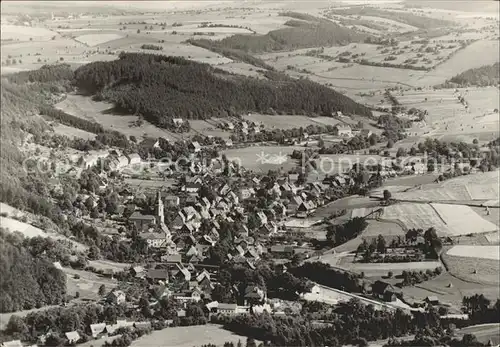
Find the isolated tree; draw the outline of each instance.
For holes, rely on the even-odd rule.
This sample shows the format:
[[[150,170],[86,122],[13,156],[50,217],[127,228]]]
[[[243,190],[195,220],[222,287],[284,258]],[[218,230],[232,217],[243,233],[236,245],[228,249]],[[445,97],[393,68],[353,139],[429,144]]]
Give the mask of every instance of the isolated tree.
[[[98,292],[99,296],[104,296],[106,292],[106,288],[104,284],[103,284],[99,287]]]
[[[381,253],[385,253],[386,251],[386,241],[384,237],[382,235],[378,235],[377,239],[377,243],[376,248],[377,246],[377,252]]]
[[[391,139],[389,139],[387,143],[387,148],[393,148],[394,144],[394,141]]]
[[[478,139],[476,138],[474,139],[473,140],[473,144],[477,145],[478,143]]]
[[[385,201],[387,201],[391,199],[392,195],[390,191],[386,189],[383,192],[383,197]]]
[[[141,30],[139,29],[137,29],[137,34],[140,34],[141,32]]]

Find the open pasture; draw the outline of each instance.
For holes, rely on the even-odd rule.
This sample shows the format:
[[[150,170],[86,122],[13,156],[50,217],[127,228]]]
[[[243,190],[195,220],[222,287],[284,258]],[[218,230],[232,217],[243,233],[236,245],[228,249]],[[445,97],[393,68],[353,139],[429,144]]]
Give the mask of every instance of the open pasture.
[[[209,344],[218,346],[222,346],[226,342],[232,342],[235,346],[239,341],[244,344],[247,338],[244,336],[237,335],[217,325],[208,324],[206,325],[179,327],[174,327],[152,332],[151,334],[144,336],[132,342],[131,347],[186,347],[199,346]]]
[[[499,332],[500,326],[498,323],[493,323],[491,324],[485,324],[467,327],[459,330],[456,334],[460,337],[466,334],[472,334],[476,337],[478,341],[482,343],[487,344],[491,341],[493,345],[500,345],[500,336]]]
[[[452,248],[442,257],[450,273],[464,280],[484,284],[496,284],[500,283],[499,272],[500,268],[499,257],[499,246],[481,246],[457,245]]]
[[[460,245],[456,245],[451,248],[446,254],[450,256],[464,257],[471,258],[487,259],[494,260],[500,260],[500,246],[496,245],[486,246],[478,246]]]
[[[477,68],[486,65],[490,65],[499,61],[498,53],[500,49],[499,42],[491,40],[481,40],[471,44],[464,49],[459,51],[448,60],[444,62],[428,73],[423,76],[415,78],[412,78],[412,83],[418,86],[430,86],[437,85],[444,82],[454,76],[468,69]]]
[[[286,172],[296,167],[298,162],[288,156],[296,149],[303,149],[303,147],[291,146],[250,146],[252,147],[228,149],[223,152],[229,160],[238,162],[240,165],[249,170],[253,170],[265,172],[269,170],[276,170],[281,169]]]
[[[64,273],[66,274],[67,294],[74,296],[79,291],[81,299],[96,300],[100,298],[98,294],[99,286],[105,285],[107,292],[117,286],[117,281],[112,279],[101,276],[91,272],[67,268],[63,268]]]
[[[266,129],[287,129],[298,128],[302,127],[305,128],[309,125],[315,125],[314,119],[306,116],[294,115],[269,115],[250,113],[252,114],[244,115],[242,116],[244,120],[258,122],[261,124],[263,124]]]
[[[462,301],[464,296],[471,296],[475,294],[483,294],[488,298],[494,302],[500,295],[500,290],[497,284],[485,284],[466,281],[456,277],[449,273],[444,273],[437,277],[414,286],[403,287],[403,293],[404,297],[410,300],[422,301],[428,296],[437,296],[441,302],[451,304],[454,311],[461,314]]]
[[[384,208],[382,218],[390,220],[400,220],[408,229],[415,228],[425,230],[432,227],[436,229],[439,235],[445,235],[453,236],[488,232],[497,230],[497,226],[490,222],[482,218],[469,207],[461,205],[435,204],[411,203],[399,203]]]
[[[143,136],[152,137],[163,137],[169,140],[174,140],[179,137],[146,121],[140,126],[132,126],[133,123],[140,119],[138,116],[130,115],[120,115],[112,113],[113,107],[111,103],[94,101],[89,97],[73,94],[69,94],[65,100],[55,105],[55,107],[69,114],[85,119],[97,122],[101,124],[107,129],[116,130],[128,136],[134,136],[140,140]]]
[[[23,26],[17,25],[2,24],[1,27],[2,40],[25,41],[46,41],[50,40],[54,36],[58,36],[57,33],[47,29],[38,27]]]
[[[56,124],[58,125],[53,125],[54,132],[59,135],[62,135],[67,136],[70,138],[80,138],[86,140],[91,140],[95,139],[96,135],[92,133],[76,128],[67,126],[63,124]]]
[[[339,266],[346,269],[360,273],[364,272],[366,277],[379,277],[386,276],[389,271],[393,272],[394,276],[400,275],[403,271],[407,271],[411,270],[416,271],[425,271],[428,269],[432,270],[443,265],[438,261],[411,262],[401,263],[353,263],[354,255],[350,255],[342,258]]]
[[[81,35],[76,37],[75,40],[84,44],[88,46],[96,46],[107,42],[116,40],[122,38],[123,36],[119,34],[113,33],[100,33],[96,34],[87,34]]]
[[[405,233],[402,227],[398,223],[390,221],[376,220],[368,220],[368,225],[366,229],[359,236],[354,239],[350,240],[343,244],[339,246],[335,247],[335,252],[355,252],[357,248],[363,241],[365,238],[369,244],[373,238],[374,239],[376,238],[380,235],[384,236],[385,240],[390,243],[392,239],[396,239],[399,237],[404,237]],[[323,255],[321,262],[328,262],[329,258],[328,255]]]

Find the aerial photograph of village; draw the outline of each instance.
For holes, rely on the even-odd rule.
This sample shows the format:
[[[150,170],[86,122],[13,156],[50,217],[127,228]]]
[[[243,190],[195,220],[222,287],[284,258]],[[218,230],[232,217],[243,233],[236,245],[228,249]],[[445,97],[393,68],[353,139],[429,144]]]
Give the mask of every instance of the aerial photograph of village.
[[[500,346],[500,1],[488,0],[242,0],[86,1],[12,1],[1,1],[0,250],[0,347],[295,347]]]

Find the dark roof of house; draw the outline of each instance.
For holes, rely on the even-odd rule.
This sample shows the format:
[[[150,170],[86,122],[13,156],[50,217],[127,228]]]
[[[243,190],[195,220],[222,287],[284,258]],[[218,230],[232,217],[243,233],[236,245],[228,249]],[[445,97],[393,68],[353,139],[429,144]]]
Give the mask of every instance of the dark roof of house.
[[[168,274],[168,270],[166,269],[149,269],[147,273],[147,277],[153,279],[166,279],[169,277]]]
[[[156,218],[152,215],[146,215],[142,214],[139,212],[134,212],[129,218],[129,219],[134,220],[153,220]]]

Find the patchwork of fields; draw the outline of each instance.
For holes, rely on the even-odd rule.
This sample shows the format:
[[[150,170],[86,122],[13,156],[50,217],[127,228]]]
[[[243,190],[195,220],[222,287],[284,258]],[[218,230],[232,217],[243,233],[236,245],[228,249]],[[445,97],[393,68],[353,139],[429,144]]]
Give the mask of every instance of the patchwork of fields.
[[[409,229],[418,228],[425,230],[432,227],[436,228],[438,235],[447,236],[454,236],[495,231],[499,228],[496,225],[482,218],[469,207],[462,205],[434,204],[410,203],[398,203],[384,208],[382,219],[399,220]]]

